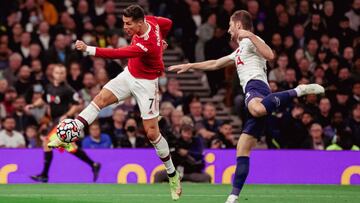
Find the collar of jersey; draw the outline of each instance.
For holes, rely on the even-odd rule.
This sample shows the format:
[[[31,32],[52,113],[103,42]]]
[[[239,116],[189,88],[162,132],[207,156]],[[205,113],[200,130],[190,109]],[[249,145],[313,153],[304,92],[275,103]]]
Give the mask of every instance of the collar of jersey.
[[[148,27],[147,31],[142,35],[138,37],[140,38],[144,38],[146,41],[148,39],[148,35],[151,30],[151,28],[150,24],[145,21],[145,22],[148,26]]]

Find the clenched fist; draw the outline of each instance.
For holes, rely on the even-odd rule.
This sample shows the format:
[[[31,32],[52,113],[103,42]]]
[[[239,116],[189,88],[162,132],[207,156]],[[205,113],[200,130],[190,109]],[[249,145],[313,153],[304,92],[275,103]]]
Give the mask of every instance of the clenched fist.
[[[79,40],[78,39],[75,43],[75,48],[80,51],[85,52],[87,47],[87,46],[83,41]]]

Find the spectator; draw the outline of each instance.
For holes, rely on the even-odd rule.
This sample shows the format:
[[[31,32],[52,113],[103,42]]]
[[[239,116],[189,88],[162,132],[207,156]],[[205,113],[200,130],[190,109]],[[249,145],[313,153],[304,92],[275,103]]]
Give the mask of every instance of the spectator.
[[[57,11],[55,7],[52,3],[48,2],[48,0],[37,0],[37,2],[41,10],[42,14],[42,15],[44,19],[49,25],[53,26],[57,24],[58,20],[58,15]]]
[[[8,88],[8,83],[6,79],[0,78],[0,101],[1,103],[4,99],[5,93]]]
[[[40,139],[37,127],[33,125],[30,125],[26,127],[24,135],[26,139],[26,143],[27,148],[40,148],[42,147],[42,143]]]
[[[305,57],[310,61],[308,62],[312,63],[314,62],[317,55],[318,49],[318,43],[316,39],[309,39],[308,43],[307,44],[307,48],[305,52]]]
[[[273,80],[274,81],[282,83],[285,79],[286,71],[288,64],[288,57],[285,53],[281,53],[283,54],[280,54],[277,60],[277,68],[274,69],[270,71],[268,79],[269,81]]]
[[[352,115],[349,121],[349,126],[352,132],[354,144],[358,146],[360,146],[360,103],[358,103],[353,107],[352,111]]]
[[[29,49],[29,56],[26,58],[25,59],[23,63],[27,65],[31,66],[32,62],[32,61],[36,60],[45,61],[41,52],[41,48],[39,44],[35,43],[31,43],[33,44],[30,44]]]
[[[17,53],[14,53],[10,55],[9,60],[9,67],[1,72],[4,78],[8,81],[9,85],[9,86],[13,86],[16,81],[16,75],[21,66],[23,60],[21,55]]]
[[[82,146],[84,149],[89,148],[95,149],[108,148],[112,148],[112,144],[111,139],[109,135],[104,133],[101,133],[100,125],[99,122],[94,121],[89,127],[89,135],[84,138],[82,142]]]
[[[327,1],[324,1],[324,20],[328,31],[336,30],[338,28],[336,24],[333,22],[338,22],[337,15],[336,16],[334,12],[335,10],[333,1],[329,0],[325,0]]]
[[[352,67],[354,64],[354,60],[353,62],[354,56],[354,49],[350,46],[346,47],[345,46],[343,53],[344,63],[343,61],[343,66],[348,67]]]
[[[313,12],[311,16],[310,21],[305,27],[306,38],[308,39],[310,38],[314,38],[319,41],[321,37],[321,35],[325,33],[326,31],[325,26],[322,22],[321,16],[320,13],[316,12]]]
[[[189,105],[190,111],[190,115],[189,115],[195,124],[195,126],[198,122],[199,123],[203,120],[202,111],[202,104],[201,102],[197,100],[193,100]]]
[[[290,113],[285,113],[281,119],[280,132],[280,144],[281,148],[290,149],[300,149],[305,140],[307,136],[307,130],[302,121],[302,117],[304,113],[304,109],[302,105],[298,105],[294,106]]]
[[[332,37],[329,41],[329,50],[331,55],[334,56],[338,56],[336,57],[340,56],[340,45],[339,41],[336,37]]]
[[[348,90],[343,89],[339,89],[341,90],[337,91],[336,96],[333,107],[334,111],[336,111],[341,112],[343,116],[347,117],[349,114],[349,97]]]
[[[331,104],[329,99],[325,97],[323,98],[321,98],[319,104],[318,109],[319,107],[319,112],[317,120],[318,122],[323,128],[330,125],[331,119]]]
[[[25,110],[26,102],[24,97],[23,96],[19,96],[14,100],[13,107],[14,111],[13,118],[15,119],[16,123],[15,130],[19,131],[21,134],[25,130],[27,126],[32,125],[37,125],[37,123],[34,117],[31,115],[26,114]]]
[[[169,78],[167,85],[167,89],[162,96],[162,102],[167,101],[171,102],[174,107],[176,107],[183,104],[183,93],[180,89],[179,87],[179,83],[175,78],[171,78],[170,80]]]
[[[15,128],[16,123],[14,118],[9,116],[8,116],[4,118],[2,122],[3,128],[4,129],[0,131],[0,148],[25,148],[25,140],[23,136],[20,132],[16,131]]]
[[[348,17],[344,16],[340,19],[339,26],[339,27],[336,31],[336,36],[341,42],[340,46],[342,50],[344,47],[351,46],[353,45],[353,41],[358,34],[352,29],[350,27],[350,21]]]
[[[172,157],[175,167],[180,171],[182,171],[182,181],[199,182],[205,182],[209,183],[211,181],[211,177],[206,173],[202,172],[205,167],[205,161],[204,159],[202,142],[200,137],[194,135],[194,131],[192,125],[185,125],[181,127],[181,136],[178,140],[175,148],[175,152],[172,153]],[[165,170],[156,173],[154,182],[162,182],[167,180],[167,175]]]
[[[331,125],[324,128],[324,135],[331,139],[332,140],[336,139],[336,132],[338,132],[347,128],[347,126],[344,119],[344,116],[341,111],[334,111],[331,118]]]
[[[50,47],[51,43],[52,45],[53,37],[50,35],[49,30],[50,28],[48,23],[45,21],[41,21],[43,22],[40,22],[37,35],[35,37],[34,41],[38,43],[41,47],[43,51],[47,51]]]
[[[221,124],[219,128],[219,131],[216,136],[212,139],[210,148],[220,148],[225,149],[223,148],[230,149],[234,149],[236,148],[237,140],[236,142],[235,137],[232,133],[232,127],[230,123],[226,122],[225,122]],[[219,147],[215,147],[217,144],[218,146],[220,142],[221,143]]]
[[[47,123],[48,119],[47,113],[48,105],[46,104],[42,105],[44,106],[39,106],[32,108],[28,111],[25,110],[25,114],[31,115],[36,121],[39,124]],[[31,103],[33,103],[39,99],[43,97],[44,91],[44,89],[42,85],[41,84],[37,84],[33,86],[33,94],[31,99]]]
[[[85,101],[84,106],[86,106],[90,103],[92,99],[91,94],[91,89],[96,85],[96,81],[93,73],[89,72],[85,73],[82,79],[82,84],[83,88],[79,90],[79,96]]]
[[[11,53],[11,50],[9,48],[7,43],[0,43],[0,70],[4,70],[5,69],[9,66],[9,62],[8,60]]]
[[[5,110],[5,115],[8,116],[12,115],[14,111],[13,104],[13,103],[18,96],[17,92],[16,92],[15,88],[11,87],[7,87],[9,88],[5,91],[4,99],[2,103],[1,104],[1,109]]]
[[[351,131],[346,129],[344,129],[342,130],[337,132],[336,141],[335,143],[327,147],[326,150],[348,150],[359,151],[360,149],[359,147],[354,144],[351,134]]]
[[[66,36],[63,34],[57,34],[55,38],[54,45],[53,47],[48,50],[48,56],[47,58],[50,62],[55,63],[60,63],[65,65],[69,65],[70,62],[75,60],[78,58],[77,57],[70,49],[67,45],[66,40]]]
[[[299,70],[297,74],[297,79],[300,80],[302,78],[310,78],[312,77],[312,73],[309,68],[310,68],[310,61],[306,58],[302,58],[304,59],[301,59],[299,64],[298,65]]]
[[[280,84],[280,87],[285,90],[290,89],[292,89],[296,87],[297,86],[296,73],[294,69],[290,68],[286,70],[285,73],[284,81]]]
[[[350,10],[349,11],[345,13],[345,15],[350,21],[350,26],[354,31],[358,31],[359,30],[360,22],[360,11],[359,13],[360,7],[360,0],[353,0],[352,6]]]
[[[310,8],[309,3],[307,0],[301,0],[299,3],[299,9],[298,13],[296,17],[298,23],[303,24],[308,20],[310,12]]]
[[[31,78],[31,70],[28,65],[24,65],[20,67],[20,68],[17,75],[18,79],[15,83],[14,85],[18,94],[21,95],[25,96],[28,95],[31,89],[33,84]]]
[[[144,137],[143,135],[139,134],[138,129],[138,127],[135,119],[133,118],[128,118],[125,122],[125,123],[124,127],[126,132],[124,137],[121,138],[120,143],[120,147],[123,148],[143,148],[148,146],[147,142]]]
[[[125,137],[126,135],[126,131],[124,125],[126,116],[126,112],[125,112],[120,108],[118,107],[114,109],[112,117],[113,122],[109,126],[107,131],[108,131],[111,136],[115,147],[117,147],[121,145],[121,139]]]
[[[358,81],[354,83],[352,87],[352,94],[349,100],[349,105],[352,106],[356,105],[356,104],[360,103],[360,81]]]
[[[32,61],[30,65],[32,77],[35,80],[32,82],[37,83],[44,83],[45,79],[45,75],[44,75],[42,62],[38,59],[36,59]]]
[[[29,57],[30,51],[31,35],[29,32],[23,32],[21,36],[20,44],[19,47],[14,51],[20,53],[23,59],[25,60]]]
[[[184,115],[182,111],[177,109],[176,109],[172,111],[171,114],[170,118],[171,118],[172,133],[175,137],[179,138],[180,136],[181,120]]]
[[[20,23],[16,23],[12,26],[11,33],[13,35],[10,35],[9,40],[9,48],[12,50],[17,50],[20,45],[22,33],[24,32],[22,25]]]
[[[309,136],[303,145],[304,148],[307,149],[324,150],[328,144],[329,141],[328,140],[324,140],[323,130],[321,125],[318,123],[313,123],[310,128],[309,131]]]
[[[221,124],[221,121],[216,119],[216,108],[213,103],[208,103],[204,105],[203,114],[203,119],[201,123],[202,127],[198,130],[199,134],[204,138],[205,146],[210,146],[211,139],[215,136],[218,131]]]
[[[163,122],[162,125],[165,129],[166,128],[171,126],[171,114],[174,109],[175,109],[171,102],[162,102],[160,106],[160,114],[162,118],[161,119],[159,122]]]
[[[77,91],[78,91],[83,87],[82,85],[83,77],[82,73],[81,66],[78,62],[71,62],[70,64],[69,73],[67,79],[69,85]]]
[[[305,38],[304,34],[305,32],[304,28],[302,24],[296,24],[293,28],[293,34],[295,38],[295,43],[296,41],[295,46],[297,48],[305,48]]]
[[[213,36],[214,31],[216,26],[216,14],[211,14],[205,23],[199,26],[196,32],[198,39],[195,48],[195,55],[196,61],[204,61],[205,59],[204,49],[205,47],[205,43],[210,40]]]

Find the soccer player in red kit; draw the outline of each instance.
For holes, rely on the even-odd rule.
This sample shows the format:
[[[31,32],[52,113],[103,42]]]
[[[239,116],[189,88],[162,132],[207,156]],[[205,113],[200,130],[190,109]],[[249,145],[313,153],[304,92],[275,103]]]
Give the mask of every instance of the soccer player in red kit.
[[[164,71],[164,64],[162,58],[163,50],[164,46],[163,41],[172,26],[172,21],[166,18],[151,16],[145,16],[144,11],[139,5],[131,5],[125,9],[123,14],[124,30],[129,36],[132,36],[131,44],[126,47],[114,49],[110,48],[102,48],[87,46],[83,41],[76,41],[75,46],[76,49],[94,56],[113,59],[128,58],[128,65],[123,72],[106,84],[100,92],[86,108],[75,118],[75,122],[80,130],[89,125],[95,120],[100,110],[109,105],[123,100],[131,95],[134,96],[139,106],[144,127],[147,137],[153,145],[158,155],[163,162],[168,173],[172,200],[178,200],[182,192],[179,173],[175,169],[170,156],[168,144],[164,137],[160,134],[158,125],[159,107],[158,82],[158,78]],[[49,143],[50,147],[57,147],[65,144],[59,140]]]

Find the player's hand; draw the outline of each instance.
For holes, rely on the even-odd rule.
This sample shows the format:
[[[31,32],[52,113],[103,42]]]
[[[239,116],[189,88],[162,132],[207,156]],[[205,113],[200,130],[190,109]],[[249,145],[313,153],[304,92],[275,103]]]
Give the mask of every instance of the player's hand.
[[[177,72],[179,74],[185,72],[186,72],[190,69],[192,64],[191,63],[187,63],[187,64],[174,65],[169,67],[168,70],[170,71]]]
[[[168,45],[168,43],[164,40],[162,40],[163,47],[163,51],[167,49]]]
[[[78,39],[75,43],[75,48],[79,51],[85,52],[87,47],[87,46],[83,41],[79,40]]]
[[[254,35],[252,32],[246,30],[240,29],[237,31],[237,37],[240,39],[244,38],[248,38]]]

